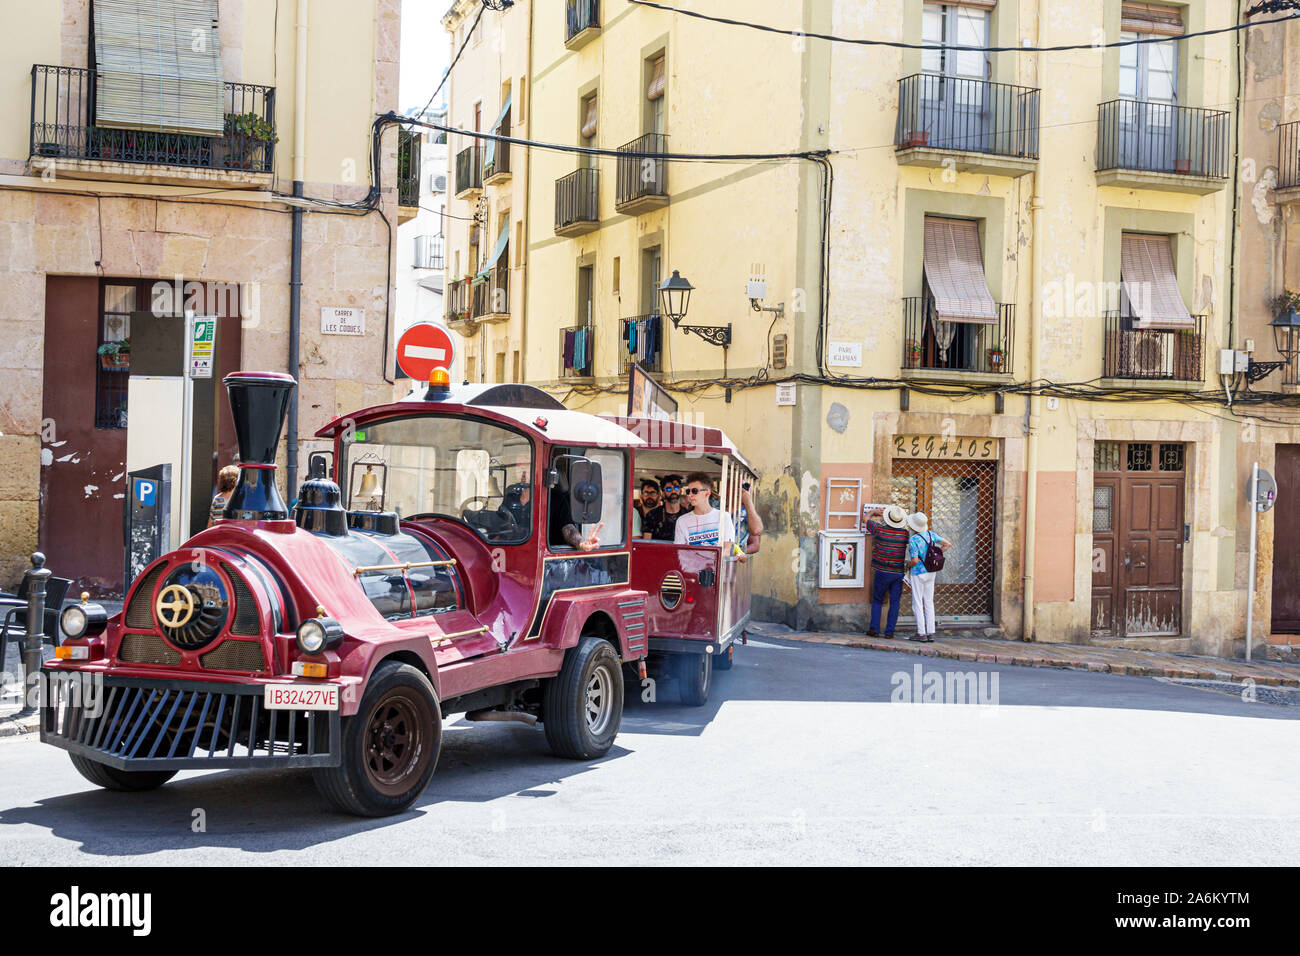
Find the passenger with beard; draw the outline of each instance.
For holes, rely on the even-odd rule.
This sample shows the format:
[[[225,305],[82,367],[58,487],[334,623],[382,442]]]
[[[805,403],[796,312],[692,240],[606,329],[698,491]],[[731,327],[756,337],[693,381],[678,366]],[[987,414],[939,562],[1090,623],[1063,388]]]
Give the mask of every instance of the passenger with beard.
[[[681,475],[665,475],[660,484],[663,504],[646,512],[642,519],[642,535],[643,539],[671,542],[675,540],[675,523],[684,513],[681,498],[683,479]]]

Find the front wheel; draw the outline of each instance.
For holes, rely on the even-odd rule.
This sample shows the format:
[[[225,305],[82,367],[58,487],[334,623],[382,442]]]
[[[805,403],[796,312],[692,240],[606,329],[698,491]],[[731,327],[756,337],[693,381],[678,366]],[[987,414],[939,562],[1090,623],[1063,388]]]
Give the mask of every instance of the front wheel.
[[[585,636],[566,653],[561,672],[547,683],[543,705],[543,725],[548,744],[556,755],[572,759],[590,759],[602,756],[610,750],[620,726],[624,700],[624,683],[619,659],[610,642],[594,636]]]
[[[689,706],[703,706],[707,701],[711,685],[713,654],[678,654],[677,667],[677,676],[682,702]]]
[[[434,772],[440,751],[442,726],[441,713],[432,685],[422,672],[411,665],[390,661],[382,663],[371,676],[357,714],[342,721],[342,761],[339,767],[315,768],[314,777],[319,791],[339,810],[359,816],[385,816],[406,810],[425,789]]]
[[[108,790],[127,792],[138,792],[156,789],[164,784],[174,776],[177,771],[121,770],[76,754],[69,754],[71,761],[76,770],[89,781]]]

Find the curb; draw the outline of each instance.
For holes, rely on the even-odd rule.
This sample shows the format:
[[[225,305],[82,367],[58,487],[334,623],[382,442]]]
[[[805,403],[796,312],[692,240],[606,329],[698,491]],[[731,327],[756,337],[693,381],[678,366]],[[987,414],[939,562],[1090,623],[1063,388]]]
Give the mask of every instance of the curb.
[[[0,738],[4,738],[36,733],[39,729],[39,716],[35,714],[18,717],[0,718]]]
[[[793,631],[767,635],[793,641],[827,644],[873,650],[974,662],[1033,667],[1044,667],[1121,675],[1211,680],[1251,680],[1260,685],[1300,688],[1300,678],[1235,673],[1230,669],[1189,666],[1165,666],[1156,664],[1091,661],[1049,656],[1029,656],[1020,651],[973,651],[967,648],[944,647],[942,642],[918,646],[904,639],[888,640],[861,639],[826,635],[811,635]]]

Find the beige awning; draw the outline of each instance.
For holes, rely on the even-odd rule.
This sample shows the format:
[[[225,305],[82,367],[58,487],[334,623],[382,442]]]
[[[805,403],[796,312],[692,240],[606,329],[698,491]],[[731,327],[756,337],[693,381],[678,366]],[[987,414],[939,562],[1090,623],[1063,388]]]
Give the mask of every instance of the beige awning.
[[[1178,36],[1184,32],[1181,10],[1177,7],[1141,2],[1123,2],[1122,7],[1122,18],[1121,27],[1123,31],[1169,36]]]
[[[93,0],[93,35],[95,66],[95,126],[186,133],[214,136],[223,134],[225,98],[216,0]]]
[[[647,98],[652,101],[664,96],[666,83],[665,72],[666,65],[665,57],[660,56],[653,62],[650,80],[647,87]]]
[[[593,95],[586,100],[585,109],[585,113],[581,130],[581,134],[583,138],[588,139],[595,137],[597,131],[598,111],[597,97]]]
[[[978,227],[975,221],[925,217],[924,274],[934,300],[936,321],[992,324],[998,320],[998,310],[987,284],[979,246]]]
[[[1179,291],[1172,254],[1170,238],[1166,236],[1139,234],[1123,234],[1121,250],[1121,280],[1129,306],[1138,328],[1190,328],[1195,323]]]

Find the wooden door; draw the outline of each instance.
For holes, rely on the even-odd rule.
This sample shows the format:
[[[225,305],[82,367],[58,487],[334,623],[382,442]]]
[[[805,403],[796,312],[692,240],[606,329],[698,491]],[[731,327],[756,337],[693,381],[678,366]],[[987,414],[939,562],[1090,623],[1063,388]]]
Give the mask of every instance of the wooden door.
[[[1272,630],[1281,633],[1300,633],[1300,549],[1293,546],[1300,538],[1300,505],[1295,496],[1300,487],[1300,444],[1280,444],[1276,446],[1275,476],[1280,492],[1274,508],[1274,538],[1272,585]]]
[[[1094,473],[1094,525],[1092,631],[1120,637],[1180,636],[1181,632],[1183,550],[1188,530],[1184,523],[1185,451],[1181,443],[1139,442],[1096,442]]]

